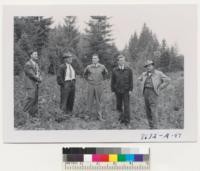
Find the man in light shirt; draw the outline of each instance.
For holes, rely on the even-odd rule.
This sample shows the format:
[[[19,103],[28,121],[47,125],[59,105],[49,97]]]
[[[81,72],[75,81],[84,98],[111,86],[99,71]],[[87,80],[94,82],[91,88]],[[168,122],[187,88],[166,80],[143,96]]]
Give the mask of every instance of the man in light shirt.
[[[59,86],[60,84],[60,107],[63,112],[68,115],[69,115],[72,113],[73,109],[75,94],[75,80],[76,76],[75,71],[71,64],[72,64],[73,56],[70,52],[66,52],[68,53],[64,53],[63,56],[64,63],[60,65],[58,70],[57,77],[57,82]]]
[[[93,54],[92,59],[92,64],[88,65],[85,70],[84,72],[84,76],[88,83],[88,105],[87,103],[88,112],[90,112],[92,111],[93,103],[96,102],[96,110],[98,114],[98,119],[102,121],[104,120],[102,116],[101,101],[101,99],[103,91],[103,81],[108,72],[104,65],[99,63],[99,57],[97,54]]]

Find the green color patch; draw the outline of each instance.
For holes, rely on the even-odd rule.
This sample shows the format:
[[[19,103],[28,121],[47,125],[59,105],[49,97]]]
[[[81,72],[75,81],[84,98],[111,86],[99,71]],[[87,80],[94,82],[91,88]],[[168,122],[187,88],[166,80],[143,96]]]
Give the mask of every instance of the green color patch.
[[[118,154],[118,161],[121,162],[126,161],[126,155],[122,154]]]

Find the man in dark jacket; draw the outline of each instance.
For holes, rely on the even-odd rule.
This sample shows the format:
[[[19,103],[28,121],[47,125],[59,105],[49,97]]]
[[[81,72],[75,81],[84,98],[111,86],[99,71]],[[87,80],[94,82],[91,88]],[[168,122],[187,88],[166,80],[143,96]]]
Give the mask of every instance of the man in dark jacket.
[[[64,53],[63,57],[64,63],[60,65],[60,66],[57,73],[57,82],[59,86],[60,84],[60,107],[63,112],[68,115],[72,113],[74,103],[75,93],[75,78],[76,76],[75,71],[71,64],[72,64],[73,56],[70,52],[66,52],[68,53]]]
[[[118,66],[113,69],[111,80],[111,88],[112,92],[114,92],[116,96],[117,106],[116,106],[118,111],[120,112],[120,119],[119,117],[120,122],[126,124],[124,125],[128,125],[130,122],[130,102],[129,100],[131,92],[133,88],[133,80],[132,71],[125,63],[125,56],[121,55],[119,55],[118,58]]]

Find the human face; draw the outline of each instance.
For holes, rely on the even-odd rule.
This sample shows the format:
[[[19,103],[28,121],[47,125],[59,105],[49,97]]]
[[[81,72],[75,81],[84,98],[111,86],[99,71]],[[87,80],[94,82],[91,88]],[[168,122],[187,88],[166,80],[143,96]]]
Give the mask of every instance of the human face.
[[[154,65],[150,64],[151,65],[147,65],[146,68],[147,71],[150,72],[154,70]]]
[[[119,58],[118,63],[119,66],[123,66],[125,63],[125,58]]]
[[[69,58],[64,58],[65,63],[67,63],[71,64],[73,60],[72,57],[67,57]]]
[[[38,53],[36,51],[32,53],[31,56],[32,60],[36,62],[38,62]]]
[[[95,64],[97,64],[99,61],[99,57],[97,55],[93,55],[92,59],[92,63]]]

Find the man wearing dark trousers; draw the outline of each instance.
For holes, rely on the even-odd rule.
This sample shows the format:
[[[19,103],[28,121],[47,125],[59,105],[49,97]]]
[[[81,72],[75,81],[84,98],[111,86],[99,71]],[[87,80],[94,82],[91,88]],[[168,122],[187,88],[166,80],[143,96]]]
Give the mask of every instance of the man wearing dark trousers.
[[[146,72],[143,72],[141,76],[137,79],[142,82],[142,91],[144,98],[145,105],[147,118],[148,120],[150,129],[157,129],[158,127],[158,120],[157,111],[158,97],[160,93],[163,89],[167,87],[170,81],[170,78],[167,76],[161,71],[155,69],[154,66],[154,62],[151,60],[147,60],[144,66],[146,70]]]
[[[127,125],[130,123],[130,95],[133,88],[133,76],[132,71],[125,63],[125,56],[121,55],[119,55],[118,58],[118,66],[113,69],[111,80],[111,88],[112,92],[114,92],[116,96],[117,106],[117,110],[120,114],[120,116],[119,121],[124,124]]]
[[[76,74],[75,76],[75,71],[71,64],[72,64],[73,56],[70,52],[66,52],[68,53],[64,53],[63,56],[64,63],[60,65],[57,75],[57,82],[60,86],[60,109],[64,112],[66,116],[70,116],[72,114],[74,102],[75,94],[75,80]]]

